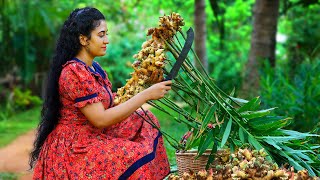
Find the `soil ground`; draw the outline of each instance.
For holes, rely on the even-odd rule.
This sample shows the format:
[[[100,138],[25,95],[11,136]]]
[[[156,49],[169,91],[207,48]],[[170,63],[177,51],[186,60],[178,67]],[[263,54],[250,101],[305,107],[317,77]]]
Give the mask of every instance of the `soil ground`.
[[[18,175],[19,176],[18,180],[31,180],[32,178],[32,172],[28,171],[29,167],[28,165],[29,159],[29,154],[32,148],[32,146],[35,136],[35,130],[32,130],[20,136],[8,145],[0,149],[0,173],[7,172],[14,173]]]

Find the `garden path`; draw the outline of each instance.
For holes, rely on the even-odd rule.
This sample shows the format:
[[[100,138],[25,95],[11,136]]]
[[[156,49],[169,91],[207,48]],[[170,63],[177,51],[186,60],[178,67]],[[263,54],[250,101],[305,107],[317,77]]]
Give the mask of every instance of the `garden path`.
[[[15,140],[6,146],[0,149],[0,173],[3,172],[8,172],[17,174],[19,176],[19,180],[31,180],[32,178],[32,172],[28,171],[29,167],[28,165],[29,159],[29,152],[31,151],[33,142],[35,137],[35,130],[31,130],[15,139]]]

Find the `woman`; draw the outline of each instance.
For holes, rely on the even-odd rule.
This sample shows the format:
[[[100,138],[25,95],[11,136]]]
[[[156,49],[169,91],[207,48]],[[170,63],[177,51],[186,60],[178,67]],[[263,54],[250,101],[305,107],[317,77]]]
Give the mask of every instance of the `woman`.
[[[30,165],[34,170],[34,179],[163,179],[169,172],[169,164],[162,140],[161,133],[143,120],[148,117],[159,126],[157,119],[149,112],[145,114],[141,112],[134,113],[138,108],[149,100],[161,99],[171,88],[171,81],[160,82],[141,92],[124,103],[113,107],[113,95],[111,91],[111,84],[104,70],[93,60],[97,56],[105,55],[108,42],[107,33],[108,29],[103,15],[97,9],[87,7],[74,10],[65,22],[63,26],[56,46],[56,50],[48,77],[46,96],[42,111],[42,116],[30,161]]]

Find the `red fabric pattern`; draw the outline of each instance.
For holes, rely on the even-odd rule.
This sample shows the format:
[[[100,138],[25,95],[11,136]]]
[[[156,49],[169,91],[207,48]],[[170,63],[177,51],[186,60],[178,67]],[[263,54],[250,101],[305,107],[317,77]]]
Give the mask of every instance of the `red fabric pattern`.
[[[170,169],[162,137],[158,139],[158,143],[154,152],[154,143],[159,132],[135,113],[123,121],[110,127],[101,130],[94,127],[85,117],[79,109],[87,104],[101,101],[106,109],[113,105],[113,95],[111,91],[111,84],[107,77],[104,80],[101,75],[90,71],[89,67],[81,62],[72,60],[65,64],[60,77],[59,84],[60,99],[62,103],[61,117],[57,126],[47,138],[41,150],[40,155],[35,167],[33,179],[37,180],[44,179],[70,179],[74,180],[91,179],[118,179],[136,162],[151,153],[155,153],[154,159],[145,163],[130,175],[129,179],[151,179],[153,180],[162,179],[169,173]],[[157,119],[152,113],[148,111],[148,116],[159,126]],[[144,117],[148,118],[142,111],[137,112]]]

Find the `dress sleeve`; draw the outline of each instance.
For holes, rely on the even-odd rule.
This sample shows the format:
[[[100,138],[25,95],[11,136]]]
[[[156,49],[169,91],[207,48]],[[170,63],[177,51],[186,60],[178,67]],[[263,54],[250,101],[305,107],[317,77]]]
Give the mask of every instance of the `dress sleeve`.
[[[68,99],[72,101],[74,106],[80,108],[84,107],[87,104],[93,103],[101,101],[101,99],[99,96],[99,89],[101,88],[99,84],[92,74],[87,70],[85,66],[80,65],[77,63],[73,63],[64,67],[64,68],[61,74],[59,82],[61,95]]]

